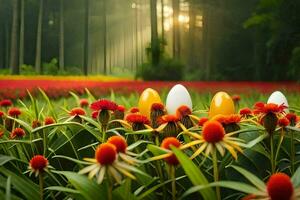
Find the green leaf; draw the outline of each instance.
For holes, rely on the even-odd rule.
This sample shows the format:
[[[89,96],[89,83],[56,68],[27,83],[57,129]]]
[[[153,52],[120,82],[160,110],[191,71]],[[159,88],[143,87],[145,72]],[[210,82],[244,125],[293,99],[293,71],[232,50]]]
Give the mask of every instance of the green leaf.
[[[68,179],[68,180],[80,193],[86,200],[105,199],[106,199],[107,196],[106,189],[103,185],[105,184],[99,185],[94,181],[89,179],[85,176],[77,173],[65,171],[61,171],[63,172],[56,172],[62,174]]]
[[[291,180],[295,188],[298,188],[296,187],[300,186],[300,167],[298,167],[298,168],[292,177]]]
[[[16,159],[13,157],[4,155],[0,155],[0,166],[1,166],[10,161]]]
[[[55,120],[56,122],[58,118],[58,117],[55,111],[52,103],[46,93],[40,88],[39,89],[39,90],[42,95],[46,101],[49,107],[49,109],[52,115]]]
[[[238,171],[240,173],[246,178],[254,185],[262,191],[265,191],[266,189],[265,183],[257,177],[251,173],[244,169],[240,167],[236,166],[229,166],[231,167]]]
[[[19,119],[14,118],[9,116],[6,116],[7,118],[15,121],[25,128],[27,132],[31,133],[30,132],[32,131],[32,127],[25,122]]]
[[[195,186],[204,185],[208,185],[208,181],[204,175],[201,171],[199,167],[194,164],[192,160],[190,160],[188,156],[187,156],[181,151],[176,148],[172,147],[171,148],[172,150],[176,156],[180,163],[186,174],[190,180]],[[212,188],[206,188],[202,190],[201,189],[200,193],[203,197],[206,200],[206,199],[209,200],[216,199],[216,197],[214,191],[213,192]]]
[[[152,144],[148,144],[147,147],[148,150],[152,152],[155,156],[161,155],[163,154],[168,153],[170,152],[166,150],[157,146]]]
[[[252,186],[244,183],[231,181],[221,181],[212,183],[205,185],[195,186],[189,189],[182,195],[180,199],[184,198],[189,195],[196,192],[201,191],[207,188],[212,187],[224,187],[226,188],[235,190],[249,194],[264,195],[264,192],[263,192]]]
[[[46,190],[50,190],[63,192],[76,194],[80,194],[81,193],[77,190],[72,189],[70,188],[59,186],[51,186],[44,189]]]
[[[39,187],[29,179],[24,176],[25,175],[14,173],[16,172],[11,172],[11,171],[4,168],[5,167],[0,167],[0,173],[1,173],[8,177],[9,175],[11,178],[11,183],[17,191],[19,191],[26,199],[35,200],[39,200],[40,195],[39,191]]]
[[[11,176],[8,176],[6,186],[6,200],[11,200]]]

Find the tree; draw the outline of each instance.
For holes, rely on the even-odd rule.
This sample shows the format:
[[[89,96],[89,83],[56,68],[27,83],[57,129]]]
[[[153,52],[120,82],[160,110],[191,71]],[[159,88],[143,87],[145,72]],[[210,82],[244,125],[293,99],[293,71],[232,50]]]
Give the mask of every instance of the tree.
[[[60,24],[59,22],[60,26],[59,41],[59,67],[60,71],[63,71],[64,69],[64,0],[60,0]]]
[[[41,60],[41,52],[42,38],[42,34],[43,16],[43,8],[44,0],[40,0],[39,8],[38,21],[37,29],[36,44],[36,50],[35,65],[35,69],[38,74],[42,73]]]
[[[19,65],[21,68],[24,62],[24,25],[25,21],[24,16],[24,2],[25,4],[24,0],[20,0],[20,34],[19,38],[20,37],[19,54]]]
[[[19,69],[17,61],[18,41],[18,33],[17,35],[18,29],[18,0],[12,0],[12,12],[13,10],[12,18],[11,37],[10,56],[10,65],[12,73],[13,74],[19,74]]]
[[[158,37],[157,22],[157,0],[150,0],[150,9],[151,27],[151,60],[153,65],[157,65],[159,63],[160,59],[160,46]]]
[[[90,0],[85,0],[85,17],[84,40],[84,58],[83,69],[84,75],[88,75],[89,56],[89,16],[90,4],[89,6]]]
[[[103,17],[102,15],[103,23],[103,58],[104,56],[103,65],[103,72],[106,76],[107,72],[107,21],[106,17],[107,13],[106,0],[103,0]]]
[[[173,57],[175,58],[179,58],[180,56],[180,37],[179,20],[179,9],[180,7],[179,0],[172,0],[173,14]]]

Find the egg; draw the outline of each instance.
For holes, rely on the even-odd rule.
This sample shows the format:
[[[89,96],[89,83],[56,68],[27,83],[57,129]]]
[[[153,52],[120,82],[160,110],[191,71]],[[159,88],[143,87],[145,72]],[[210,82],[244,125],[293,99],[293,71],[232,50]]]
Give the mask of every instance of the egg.
[[[279,105],[283,104],[288,107],[289,106],[288,103],[288,102],[284,94],[279,91],[276,91],[272,93],[268,99],[267,103],[273,103]],[[284,112],[288,113],[289,112],[288,108],[284,110],[286,111]]]
[[[226,92],[222,92],[222,91],[215,94],[211,102],[209,112],[209,118],[211,118],[215,116],[220,114],[224,115],[228,115],[236,113],[235,112],[235,108],[234,103],[230,95],[229,96]]]
[[[144,90],[140,96],[138,104],[138,107],[141,114],[147,116],[150,120],[150,117],[151,107],[153,103],[162,103],[160,96],[156,90],[149,88],[148,88]]]
[[[176,114],[176,112],[177,108],[183,105],[188,106],[191,110],[192,108],[192,102],[191,97],[188,91],[183,85],[179,84],[178,84],[174,86],[173,86],[169,92],[166,99],[166,109],[169,115],[170,114]]]

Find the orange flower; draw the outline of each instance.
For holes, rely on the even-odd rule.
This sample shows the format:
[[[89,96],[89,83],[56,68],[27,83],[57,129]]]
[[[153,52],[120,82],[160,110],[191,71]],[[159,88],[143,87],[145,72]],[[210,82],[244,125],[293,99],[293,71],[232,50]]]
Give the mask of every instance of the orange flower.
[[[115,146],[118,153],[120,152],[125,153],[127,146],[128,146],[126,141],[124,137],[120,136],[113,136],[109,138],[107,142],[114,145]]]
[[[30,161],[29,167],[33,173],[38,172],[44,172],[48,165],[48,160],[42,155],[37,155],[33,157]]]
[[[241,98],[239,95],[234,95],[231,97],[233,101],[237,103],[238,102],[242,99]]]
[[[192,114],[192,110],[187,106],[185,105],[183,105],[179,107],[176,111],[176,115],[178,119],[182,119],[184,117]]]
[[[230,115],[218,115],[213,118],[213,120],[215,120],[219,122],[224,125],[232,124],[236,124],[240,122],[241,120],[241,116],[237,114],[232,114]]]
[[[107,110],[114,111],[116,110],[118,106],[115,102],[105,99],[100,99],[102,100],[99,100],[95,102],[93,102],[90,106],[91,109],[96,111]]]
[[[80,107],[87,107],[89,104],[88,100],[86,99],[81,99],[79,103]]]
[[[284,113],[284,109],[288,108],[283,104],[279,105],[272,103],[265,104],[261,102],[259,102],[255,104],[254,109],[254,113],[257,114],[261,114],[259,113],[265,114],[272,113],[276,114],[277,113]]]
[[[176,123],[177,122],[179,121],[178,117],[174,115],[163,115],[159,120],[161,125],[162,124],[172,122]]]
[[[4,135],[4,131],[2,130],[0,130],[0,140]]]
[[[86,114],[85,110],[79,107],[75,108],[74,108],[68,113],[72,116],[86,115],[84,114]]]
[[[247,116],[252,114],[252,110],[251,109],[246,107],[246,108],[241,109],[239,112],[239,114],[243,116]]]
[[[138,113],[139,112],[139,108],[135,107],[132,107],[129,112],[132,113]]]
[[[161,148],[162,146],[162,148],[170,150],[171,148],[171,146],[178,147],[180,147],[181,144],[179,140],[174,137],[168,137],[166,138],[162,141]],[[165,158],[164,158],[166,162],[170,165],[178,165],[179,163],[179,161],[178,160],[174,154],[171,154],[171,155]]]
[[[11,132],[10,137],[12,139],[13,139],[17,137],[20,138],[24,137],[26,135],[25,131],[21,128],[16,128]]]
[[[271,200],[290,200],[293,195],[294,191],[293,185],[291,181],[290,177],[283,173],[276,173],[271,176],[267,184],[267,191],[269,196]]]
[[[159,110],[162,111],[164,110],[164,105],[160,103],[153,103],[151,107],[151,111]]]
[[[115,145],[108,143],[104,143],[100,145],[99,146],[96,150],[95,154],[95,158],[99,164],[100,163],[102,165],[109,165],[113,163],[116,159],[117,155],[117,149]]]
[[[0,119],[4,114],[4,112],[0,111]]]
[[[118,105],[116,110],[120,112],[125,112],[125,107],[122,105]]]
[[[8,111],[8,115],[13,117],[17,117],[21,114],[21,110],[19,108],[13,107],[14,108],[10,108]]]
[[[217,121],[209,121],[204,124],[202,132],[203,138],[206,142],[211,143],[215,143],[220,141],[223,140],[224,136],[225,136],[225,132],[224,128],[221,123],[220,123]]]
[[[127,115],[126,117],[126,121],[130,123],[146,124],[148,124],[146,125],[150,124],[150,122],[148,118],[146,116],[139,114],[132,113],[132,114]]]
[[[51,117],[46,117],[44,120],[44,124],[47,125],[54,124],[55,122],[55,120]]]
[[[41,122],[37,120],[33,120],[32,124],[32,128],[36,128],[41,126]]]
[[[203,126],[205,122],[207,122],[209,119],[206,117],[201,117],[198,122],[198,123],[199,126]]]
[[[291,125],[295,125],[293,124],[297,123],[297,115],[293,113],[288,113],[288,115],[287,113],[285,117],[291,122]]]

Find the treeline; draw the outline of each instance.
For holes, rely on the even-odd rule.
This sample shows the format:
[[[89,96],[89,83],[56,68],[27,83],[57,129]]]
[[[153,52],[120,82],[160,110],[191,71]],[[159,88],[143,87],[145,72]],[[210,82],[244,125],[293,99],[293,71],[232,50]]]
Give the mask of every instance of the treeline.
[[[255,0],[251,1],[229,0],[100,0],[72,0],[72,2],[65,0],[0,0],[0,67],[3,73],[12,73],[16,74],[29,72],[40,73],[114,74],[119,73],[126,74],[141,73],[159,75],[153,78],[167,79],[173,76],[174,79],[201,80],[299,80],[300,64],[300,1],[290,0]]]

